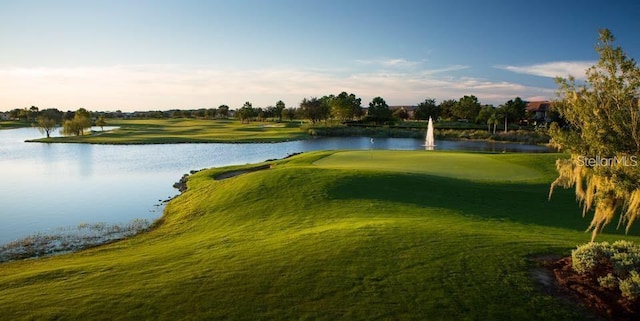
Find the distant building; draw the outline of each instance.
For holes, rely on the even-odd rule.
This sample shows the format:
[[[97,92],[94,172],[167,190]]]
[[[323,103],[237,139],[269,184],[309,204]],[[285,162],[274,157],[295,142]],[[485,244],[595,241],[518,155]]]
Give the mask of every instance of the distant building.
[[[549,115],[551,107],[551,102],[547,101],[534,101],[526,103],[526,111],[534,115],[533,119],[537,122],[544,121],[549,121]]]
[[[10,118],[10,113],[8,112],[0,112],[0,120],[9,120]]]
[[[402,109],[406,111],[410,119],[414,119],[414,114],[417,107],[418,106],[390,106],[389,108],[394,112],[397,110]]]

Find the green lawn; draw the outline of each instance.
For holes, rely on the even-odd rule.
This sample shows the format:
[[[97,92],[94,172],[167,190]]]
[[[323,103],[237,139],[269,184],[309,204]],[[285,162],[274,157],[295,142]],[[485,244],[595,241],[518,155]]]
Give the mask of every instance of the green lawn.
[[[160,226],[146,234],[79,253],[0,264],[0,318],[15,320],[176,320],[337,320],[583,320],[585,311],[546,294],[532,277],[536,256],[546,254],[565,255],[578,244],[588,242],[591,234],[583,232],[589,221],[583,218],[572,191],[558,190],[551,202],[547,201],[549,183],[554,179],[554,154],[493,154],[413,151],[344,151],[308,153],[272,163],[272,168],[215,181],[220,173],[256,166],[251,165],[205,170],[193,175],[188,183],[189,190],[169,203]],[[640,241],[636,236],[604,234],[598,240],[626,239]]]
[[[347,151],[319,160],[315,164],[324,167],[347,169],[351,168],[381,170],[395,172],[415,173],[471,180],[505,181],[527,181],[543,179],[543,174],[537,169],[527,166],[510,163],[506,157],[498,158],[490,154],[475,154],[471,158],[469,153],[451,152],[427,153],[384,153],[375,152],[364,153],[360,151]]]
[[[2,120],[1,122],[0,120],[0,130],[5,129],[11,129],[27,127],[31,127],[33,123],[29,122],[13,120],[5,120],[7,121]]]
[[[309,136],[300,129],[300,122],[258,122],[242,123],[236,120],[169,119],[150,119],[148,120],[108,120],[107,126],[120,126],[116,130],[102,132],[98,131],[90,135],[80,136],[72,136],[36,139],[32,141],[45,142],[83,143],[106,144],[139,144],[172,143],[255,142],[272,142],[303,139]]]

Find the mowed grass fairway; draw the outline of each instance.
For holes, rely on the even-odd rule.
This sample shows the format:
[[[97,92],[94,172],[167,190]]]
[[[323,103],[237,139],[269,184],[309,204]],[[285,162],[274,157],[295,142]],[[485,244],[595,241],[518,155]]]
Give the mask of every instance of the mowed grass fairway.
[[[586,311],[547,295],[533,276],[537,265],[533,257],[549,254],[567,255],[576,245],[589,241],[591,234],[583,232],[589,221],[582,216],[572,191],[557,190],[551,202],[547,201],[549,184],[553,179],[556,154],[498,154],[410,151],[336,151],[308,153],[272,163],[272,168],[216,180],[221,173],[251,168],[255,165],[210,169],[193,174],[188,183],[189,190],[168,204],[161,224],[149,233],[75,254],[0,264],[0,318],[10,320],[215,320],[584,320]],[[639,241],[639,237],[603,234],[598,241],[621,239]]]
[[[85,143],[104,144],[142,144],[165,143],[184,143],[265,142],[275,142],[308,138],[308,134],[300,130],[300,122],[258,122],[242,123],[237,120],[210,120],[178,118],[171,119],[118,120],[114,121],[108,120],[107,126],[120,126],[116,130],[101,132],[99,131],[91,135],[58,137],[37,139],[32,141],[45,142]]]

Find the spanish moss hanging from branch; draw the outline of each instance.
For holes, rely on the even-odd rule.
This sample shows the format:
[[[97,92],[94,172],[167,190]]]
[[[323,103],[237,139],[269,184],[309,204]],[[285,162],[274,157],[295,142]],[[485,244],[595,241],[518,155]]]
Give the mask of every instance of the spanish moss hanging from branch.
[[[592,241],[603,227],[610,223],[619,215],[618,226],[625,225],[627,232],[633,223],[640,215],[640,103],[640,70],[633,59],[628,57],[621,48],[613,46],[614,37],[607,29],[601,30],[596,52],[601,56],[597,64],[586,70],[586,80],[579,84],[574,77],[556,79],[559,85],[558,98],[553,107],[567,120],[567,125],[561,128],[553,123],[550,132],[553,144],[571,155],[570,159],[559,159],[556,164],[559,176],[551,185],[549,198],[555,187],[575,188],[576,197],[583,207],[583,216],[593,211],[593,218],[588,229],[592,231]]]

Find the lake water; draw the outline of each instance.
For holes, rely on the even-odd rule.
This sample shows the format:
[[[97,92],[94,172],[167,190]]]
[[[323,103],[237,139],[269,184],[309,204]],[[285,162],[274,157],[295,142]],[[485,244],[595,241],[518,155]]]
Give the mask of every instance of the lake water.
[[[36,233],[48,232],[62,227],[75,226],[82,223],[104,222],[111,224],[122,224],[137,218],[153,220],[162,215],[161,201],[175,196],[178,192],[171,186],[184,174],[194,170],[211,167],[260,162],[268,159],[281,158],[293,153],[316,150],[353,149],[383,149],[416,150],[424,149],[423,141],[415,139],[383,138],[370,139],[365,137],[327,138],[268,144],[174,144],[152,145],[104,145],[24,143],[26,139],[38,138],[43,136],[34,128],[0,130],[0,245]],[[505,152],[549,152],[545,147],[529,145],[468,141],[436,141],[436,150],[463,150]]]

